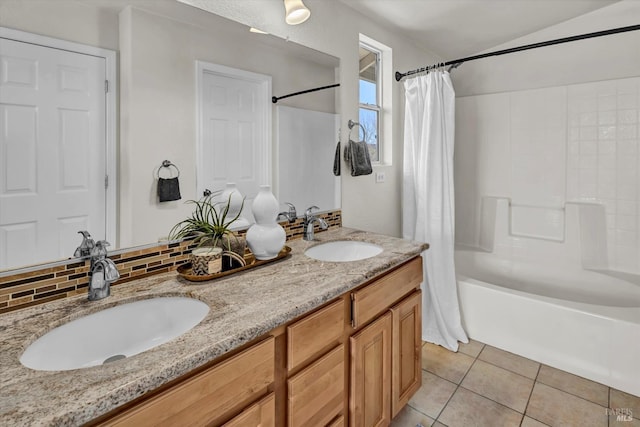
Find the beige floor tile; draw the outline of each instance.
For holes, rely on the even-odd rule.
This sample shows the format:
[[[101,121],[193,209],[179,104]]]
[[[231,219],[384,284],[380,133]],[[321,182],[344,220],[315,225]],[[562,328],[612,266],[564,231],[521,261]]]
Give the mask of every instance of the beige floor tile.
[[[477,360],[473,365],[462,382],[461,386],[519,412],[524,413],[532,389],[534,384],[533,380],[480,360]]]
[[[535,379],[540,365],[539,363],[523,357],[505,351],[488,345],[485,346],[478,357],[479,359],[529,378]]]
[[[640,427],[640,397],[635,396],[615,389],[610,389],[610,396],[609,407],[613,410],[609,418],[609,427]],[[629,420],[631,417],[632,421],[622,421],[625,420]],[[623,417],[618,418],[619,414]]]
[[[434,427],[447,427],[447,426],[438,421],[437,421],[431,426]]]
[[[422,365],[423,369],[449,381],[459,384],[475,359],[461,352],[452,352],[440,346],[428,343],[422,347]]]
[[[463,388],[458,389],[437,420],[448,426],[462,427],[471,426],[500,426],[502,427],[519,426],[522,419],[522,415],[513,410]]]
[[[419,412],[408,406],[405,406],[392,421],[390,425],[392,427],[415,427],[421,425],[424,427],[430,427],[434,422],[434,420],[427,416]]]
[[[607,427],[607,419],[606,408],[589,401],[582,399],[571,394],[554,388],[541,383],[536,383],[525,414],[533,418],[551,426]]]
[[[435,419],[440,413],[458,386],[433,374],[423,370],[422,373],[422,386],[410,400],[409,405],[415,409]]]
[[[547,427],[547,425],[529,417],[525,416],[522,422],[521,427]]]
[[[537,381],[575,395],[582,398],[598,404],[606,408],[609,400],[609,387],[586,379],[542,364],[537,379]]]
[[[459,347],[459,351],[463,353],[473,357],[477,357],[484,347],[485,345],[478,341],[473,340],[469,340],[469,343],[460,343]]]
[[[637,413],[640,419],[640,397],[629,394],[612,388],[610,391],[610,407],[613,408],[622,408],[620,407],[632,408],[634,413],[638,412]]]

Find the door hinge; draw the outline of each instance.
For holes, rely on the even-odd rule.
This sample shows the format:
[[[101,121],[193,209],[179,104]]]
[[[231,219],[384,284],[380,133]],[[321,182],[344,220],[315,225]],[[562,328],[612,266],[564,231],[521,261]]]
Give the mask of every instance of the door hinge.
[[[105,189],[108,189],[109,183],[109,176],[107,175],[105,175]]]
[[[109,91],[109,81],[107,80],[105,80],[105,93],[108,93]]]

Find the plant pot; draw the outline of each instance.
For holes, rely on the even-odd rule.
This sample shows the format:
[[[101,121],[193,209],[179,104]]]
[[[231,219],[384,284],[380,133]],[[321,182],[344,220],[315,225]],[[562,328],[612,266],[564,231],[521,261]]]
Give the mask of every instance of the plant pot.
[[[222,271],[222,249],[218,247],[200,247],[202,248],[197,248],[192,251],[189,257],[191,262],[193,274],[198,275],[208,275],[217,273]]]
[[[224,252],[229,250],[237,254],[242,257],[244,257],[245,249],[247,245],[245,237],[240,237],[234,234],[223,236],[215,246],[221,248]]]

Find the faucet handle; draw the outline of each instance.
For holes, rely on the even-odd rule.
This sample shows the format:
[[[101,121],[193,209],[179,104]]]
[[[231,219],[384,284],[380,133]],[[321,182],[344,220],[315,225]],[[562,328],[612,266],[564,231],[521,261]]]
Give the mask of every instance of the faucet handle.
[[[294,219],[297,217],[297,213],[296,208],[293,204],[289,202],[285,202],[285,204],[289,206],[289,216]]]
[[[305,213],[305,218],[310,219],[308,218],[312,215],[312,211],[313,209],[317,210],[320,209],[315,205],[308,208]]]
[[[104,240],[101,240],[95,243],[95,247],[92,252],[91,255],[95,257],[107,256],[107,251],[106,247],[110,245],[108,241]]]
[[[79,247],[77,247],[74,253],[74,257],[85,257],[90,256],[95,246],[95,243],[88,231],[84,230],[85,231],[78,231],[78,233],[83,235],[83,239]]]

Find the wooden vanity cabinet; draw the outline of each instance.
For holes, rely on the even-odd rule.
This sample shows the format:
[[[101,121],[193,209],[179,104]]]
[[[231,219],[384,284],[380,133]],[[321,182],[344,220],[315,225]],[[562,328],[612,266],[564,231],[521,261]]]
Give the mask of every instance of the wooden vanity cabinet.
[[[176,425],[241,427],[343,427],[347,425],[354,427],[387,426],[421,385],[421,297],[419,286],[422,280],[422,257],[416,257],[393,270],[329,302],[311,313],[275,329],[264,339],[232,356],[173,383],[104,417],[93,424],[113,426],[172,426]]]
[[[418,288],[422,280],[422,259],[418,257],[401,267],[364,287],[352,293],[352,323],[355,328],[363,327],[350,338],[350,376],[349,425],[353,427],[371,427],[388,425],[393,417],[402,409],[421,385],[421,292]]]
[[[131,408],[122,411],[99,425],[106,426],[129,426],[133,427],[154,426],[168,426],[187,425],[194,426],[223,424],[231,416],[246,408],[251,413],[240,413],[240,419],[275,419],[275,411],[269,400],[258,404],[258,409],[247,408],[267,393],[268,389],[274,382],[274,337],[269,337],[238,354],[203,371],[188,377],[174,385],[153,395]],[[232,420],[231,425],[250,425]],[[256,424],[265,427],[271,424]]]
[[[289,326],[287,330],[287,368],[289,372],[287,406],[287,427],[345,425],[346,420],[351,427],[387,426],[421,385],[421,294],[419,287],[422,280],[422,260],[419,256],[394,270],[349,293]]]

